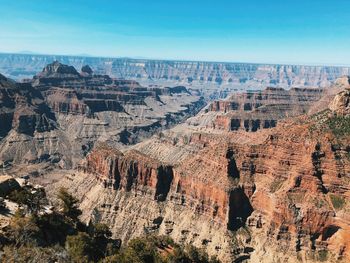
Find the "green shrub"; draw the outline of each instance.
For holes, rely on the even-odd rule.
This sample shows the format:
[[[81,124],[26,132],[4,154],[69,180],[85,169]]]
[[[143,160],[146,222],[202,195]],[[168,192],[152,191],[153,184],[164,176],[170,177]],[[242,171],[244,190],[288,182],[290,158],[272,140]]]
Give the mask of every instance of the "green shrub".
[[[64,215],[74,220],[74,221],[78,221],[78,217],[80,216],[82,212],[81,211],[78,207],[78,199],[77,199],[67,191],[68,190],[64,188],[60,188],[60,189],[57,196],[58,198],[61,202],[61,208]]]
[[[12,218],[6,233],[6,237],[16,246],[26,245],[29,244],[36,243],[37,238],[39,234],[40,229],[38,227],[35,223],[35,221],[32,216],[26,216],[23,212],[22,210],[17,210],[15,214]]]
[[[82,263],[88,262],[91,260],[93,251],[92,243],[91,239],[89,235],[83,232],[80,232],[76,235],[67,237],[66,244],[65,246],[68,253],[73,262]]]
[[[328,119],[326,123],[334,135],[338,137],[342,137],[345,136],[350,135],[350,117],[339,116],[335,116],[333,117]]]
[[[339,210],[343,208],[345,204],[345,199],[341,196],[336,195],[332,194],[331,193],[330,198],[334,208],[337,210]]]
[[[19,190],[16,190],[10,193],[8,197],[11,201],[15,202],[21,205],[25,205],[28,209],[30,213],[37,213],[47,201],[45,191],[42,189],[36,189],[24,187]]]
[[[328,256],[328,251],[326,250],[322,250],[318,251],[318,257],[319,261],[325,262],[326,260],[327,262]]]

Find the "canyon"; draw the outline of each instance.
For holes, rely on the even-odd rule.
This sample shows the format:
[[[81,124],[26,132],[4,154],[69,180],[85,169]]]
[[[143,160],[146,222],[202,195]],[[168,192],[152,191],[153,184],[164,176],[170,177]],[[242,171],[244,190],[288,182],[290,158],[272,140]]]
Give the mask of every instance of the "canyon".
[[[27,65],[17,76],[25,76],[31,69],[44,68],[32,78],[16,82],[0,74],[0,114],[1,118],[0,161],[7,174],[17,177],[29,174],[31,182],[43,185],[53,203],[58,189],[65,187],[80,199],[81,219],[85,222],[102,222],[108,224],[114,236],[126,243],[134,237],[151,234],[166,235],[181,244],[192,244],[219,258],[223,262],[346,262],[350,260],[350,121],[350,78],[340,76],[348,73],[348,68],[238,64],[65,57],[59,60],[75,67],[55,62],[42,66],[45,61],[52,60],[51,56],[3,55],[0,69],[15,68],[16,63]],[[5,71],[6,75],[14,75],[9,71]]]
[[[18,83],[2,75],[0,77],[1,132],[0,151],[0,162],[5,165],[48,161],[61,167],[70,168],[85,155],[97,141],[107,141],[120,147],[137,142],[161,129],[166,128],[199,111],[205,104],[204,99],[195,91],[191,92],[183,86],[156,88],[146,88],[131,80],[113,79],[106,75],[95,75],[89,66],[83,67],[80,73],[74,67],[65,65],[56,61],[44,67],[42,71],[30,79]]]
[[[341,137],[330,123],[341,113],[341,121],[348,122],[346,110],[349,106],[349,78],[336,82],[334,89],[346,89],[334,97],[330,107],[320,108],[319,112],[311,115],[301,114],[297,117],[279,121],[275,127],[248,133],[244,130],[230,131],[191,124],[191,117],[187,122],[139,144],[123,154],[102,146],[93,150],[81,164],[80,171],[74,191],[80,191],[88,186],[80,180],[89,178],[87,197],[88,201],[83,201],[83,207],[95,204],[89,213],[83,214],[87,218],[96,217],[113,226],[113,230],[126,241],[136,233],[153,232],[169,235],[179,242],[188,242],[204,248],[211,254],[216,255],[224,262],[240,262],[249,259],[253,262],[346,261],[350,259],[349,240],[349,199],[350,189],[349,131],[346,127]],[[133,230],[125,233],[125,229]]]
[[[350,67],[289,65],[280,65],[262,64],[209,62],[187,61],[156,60],[144,59],[120,58],[106,58],[75,56],[38,55],[20,54],[0,54],[0,72],[9,77],[16,79],[29,78],[44,67],[48,63],[57,60],[64,64],[71,65],[77,68],[88,65],[98,74],[109,75],[116,78],[129,79],[136,80],[142,84],[165,85],[182,85],[196,87],[202,90],[204,86],[219,86],[224,90],[233,86],[240,87],[243,83],[247,87],[258,88],[256,87],[276,86],[285,88],[301,86],[324,87],[328,86],[339,77],[346,75],[350,75]]]

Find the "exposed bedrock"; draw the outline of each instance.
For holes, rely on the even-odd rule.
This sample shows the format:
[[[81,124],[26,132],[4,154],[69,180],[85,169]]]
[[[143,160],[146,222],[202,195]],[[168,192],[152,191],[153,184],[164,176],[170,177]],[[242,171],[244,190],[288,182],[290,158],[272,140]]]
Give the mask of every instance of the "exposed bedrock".
[[[165,165],[138,152],[134,151],[129,152],[125,155],[106,146],[101,146],[96,149],[86,157],[86,163],[79,168],[86,172],[95,174],[102,183],[104,187],[116,190],[120,190],[141,192],[146,191],[146,193],[150,191],[152,192],[155,200],[160,201],[164,201],[168,194],[173,178],[173,167]]]
[[[344,90],[335,96],[334,100],[330,103],[329,108],[332,111],[338,115],[341,116],[349,115],[350,113],[350,77],[344,77],[342,78],[337,80],[335,84],[337,86],[345,87],[345,90]]]
[[[7,112],[9,113],[3,112],[5,113],[0,113],[0,120],[1,118],[0,127],[0,140],[8,134],[12,127],[12,122],[14,113],[12,112]]]
[[[120,186],[116,189],[103,188],[117,196],[110,203],[111,207],[118,205],[118,212],[109,211],[109,215],[94,205],[95,213],[112,225],[117,233],[121,233],[114,218],[120,213],[136,223],[125,228],[134,231],[125,240],[149,231],[169,235],[179,241],[190,242],[227,261],[232,260],[251,259],[251,261],[268,262],[277,258],[282,261],[292,262],[301,257],[305,261],[315,261],[326,253],[328,260],[346,260],[350,258],[348,207],[347,199],[350,192],[349,178],[350,165],[348,157],[349,137],[337,138],[325,127],[330,111],[311,117],[305,116],[286,121],[276,128],[253,133],[235,133],[231,132],[213,133],[200,130],[191,134],[180,135],[183,130],[175,128],[159,137],[146,141],[132,151],[121,154],[111,149],[104,151],[97,148],[87,158],[88,162],[82,166],[86,177],[98,178],[111,174],[117,179],[120,173]],[[143,213],[139,216],[129,214],[119,206],[124,202],[129,207],[141,207],[136,203],[136,197],[147,201],[147,207],[142,208]],[[176,215],[181,212],[188,215],[193,215],[192,228],[184,228],[184,218],[169,218],[169,214]],[[235,243],[230,245],[213,237],[211,231],[218,228],[223,238],[229,238]],[[161,222],[155,225],[137,226],[143,222],[151,221],[162,216]],[[159,200],[155,193],[163,188],[164,199]],[[205,224],[206,228],[199,235],[195,229]],[[93,168],[100,162],[109,164],[98,166],[116,168]],[[160,167],[167,167],[171,173],[164,170],[160,174]],[[159,156],[163,161],[157,161],[155,156]],[[103,161],[94,161],[94,156]]]
[[[275,88],[269,87],[262,91],[246,92],[235,94],[223,101],[213,101],[205,111],[208,116],[213,115],[212,128],[221,129],[228,131],[244,130],[248,132],[255,132],[258,130],[272,128],[276,126],[279,120],[292,117],[298,116],[303,114],[307,114],[314,104],[318,103],[327,92],[323,89],[301,88],[293,88],[289,90],[285,90],[281,88]],[[322,107],[317,110],[322,110]]]
[[[23,83],[18,83],[0,75],[0,114],[1,118],[0,129],[0,160],[15,164],[26,161],[35,162],[35,155],[38,161],[54,159],[56,163],[58,158],[61,167],[72,167],[82,159],[91,149],[96,141],[107,142],[112,145],[127,145],[139,142],[160,130],[167,128],[197,113],[205,104],[205,100],[196,94],[192,94],[186,87],[181,86],[160,88],[156,87],[143,87],[135,81],[131,80],[114,79],[104,75],[95,75],[89,66],[84,67],[80,73],[73,67],[65,65],[55,61],[47,66],[31,80],[27,80]],[[57,148],[57,143],[63,145]],[[54,137],[54,144],[50,139]],[[63,148],[69,152],[62,152]],[[29,158],[21,158],[25,156]]]
[[[20,133],[33,136],[35,131],[36,132],[48,132],[56,128],[56,127],[53,121],[47,118],[45,114],[20,114],[22,113],[18,114],[17,113],[16,111],[14,115],[14,120],[13,124],[17,132]]]
[[[214,220],[223,225],[228,224],[228,212],[231,195],[230,191],[215,184],[211,184],[210,181],[204,181],[200,177],[187,175],[180,169],[163,163],[153,159],[137,151],[132,150],[124,154],[105,146],[100,146],[93,150],[86,158],[86,163],[81,164],[80,169],[87,173],[93,174],[101,181],[103,186],[116,190],[133,191],[145,194],[151,193],[155,200],[172,202],[176,204],[188,207],[201,214],[206,214]],[[226,174],[223,179],[229,184],[229,180],[239,177],[238,171],[233,158],[228,149],[228,156],[222,156],[223,165],[222,170]],[[246,201],[238,198],[237,201]],[[237,197],[234,193],[233,198]]]

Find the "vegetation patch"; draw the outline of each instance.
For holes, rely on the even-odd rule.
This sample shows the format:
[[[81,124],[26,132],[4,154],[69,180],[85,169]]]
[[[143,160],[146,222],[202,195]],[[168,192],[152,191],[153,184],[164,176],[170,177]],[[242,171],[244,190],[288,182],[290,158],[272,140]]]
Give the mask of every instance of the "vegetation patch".
[[[283,184],[283,180],[276,180],[272,182],[270,186],[270,191],[271,193],[275,193],[277,191],[281,188]]]
[[[202,249],[198,249],[191,245],[184,246],[184,247],[177,244],[171,239],[165,236],[150,236],[138,238],[132,240],[116,254],[106,258],[101,262],[110,263],[127,263],[132,262],[158,263],[177,262],[190,263],[194,262],[203,263],[218,263],[219,261],[215,258],[209,258],[207,254]]]
[[[328,251],[326,250],[321,250],[319,251],[318,252],[318,257],[319,261],[324,262],[326,262],[328,258]]]
[[[319,208],[325,208],[323,207],[327,206],[327,202],[323,199],[315,198],[314,202],[316,207]]]
[[[11,193],[8,198],[22,207],[16,211],[9,224],[0,235],[0,262],[40,262],[85,263],[95,262],[102,263],[165,263],[169,262],[194,263],[216,263],[220,262],[214,257],[210,258],[206,252],[191,245],[179,245],[167,236],[159,236],[149,235],[131,240],[128,244],[122,246],[121,240],[112,238],[112,234],[107,225],[100,223],[90,223],[86,225],[79,220],[81,213],[77,199],[64,188],[60,189],[57,196],[60,204],[58,208],[53,207],[48,210],[48,202],[44,188],[36,189],[29,186]]]
[[[333,205],[334,209],[338,210],[342,209],[345,205],[345,201],[344,197],[332,194],[330,196],[331,201]]]
[[[348,116],[335,116],[333,117],[328,119],[326,123],[327,124],[329,128],[335,136],[340,137],[346,136],[350,135],[350,117]]]

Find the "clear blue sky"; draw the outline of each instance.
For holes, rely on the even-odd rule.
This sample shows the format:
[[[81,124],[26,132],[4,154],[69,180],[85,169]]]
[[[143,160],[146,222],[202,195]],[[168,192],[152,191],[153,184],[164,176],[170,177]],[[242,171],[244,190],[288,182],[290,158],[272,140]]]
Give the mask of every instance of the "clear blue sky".
[[[0,0],[0,52],[9,52],[30,51],[49,54],[88,54],[96,56],[164,58],[171,59],[226,61],[280,63],[333,64],[350,65],[350,0],[213,0],[122,0],[109,1],[101,0]]]

